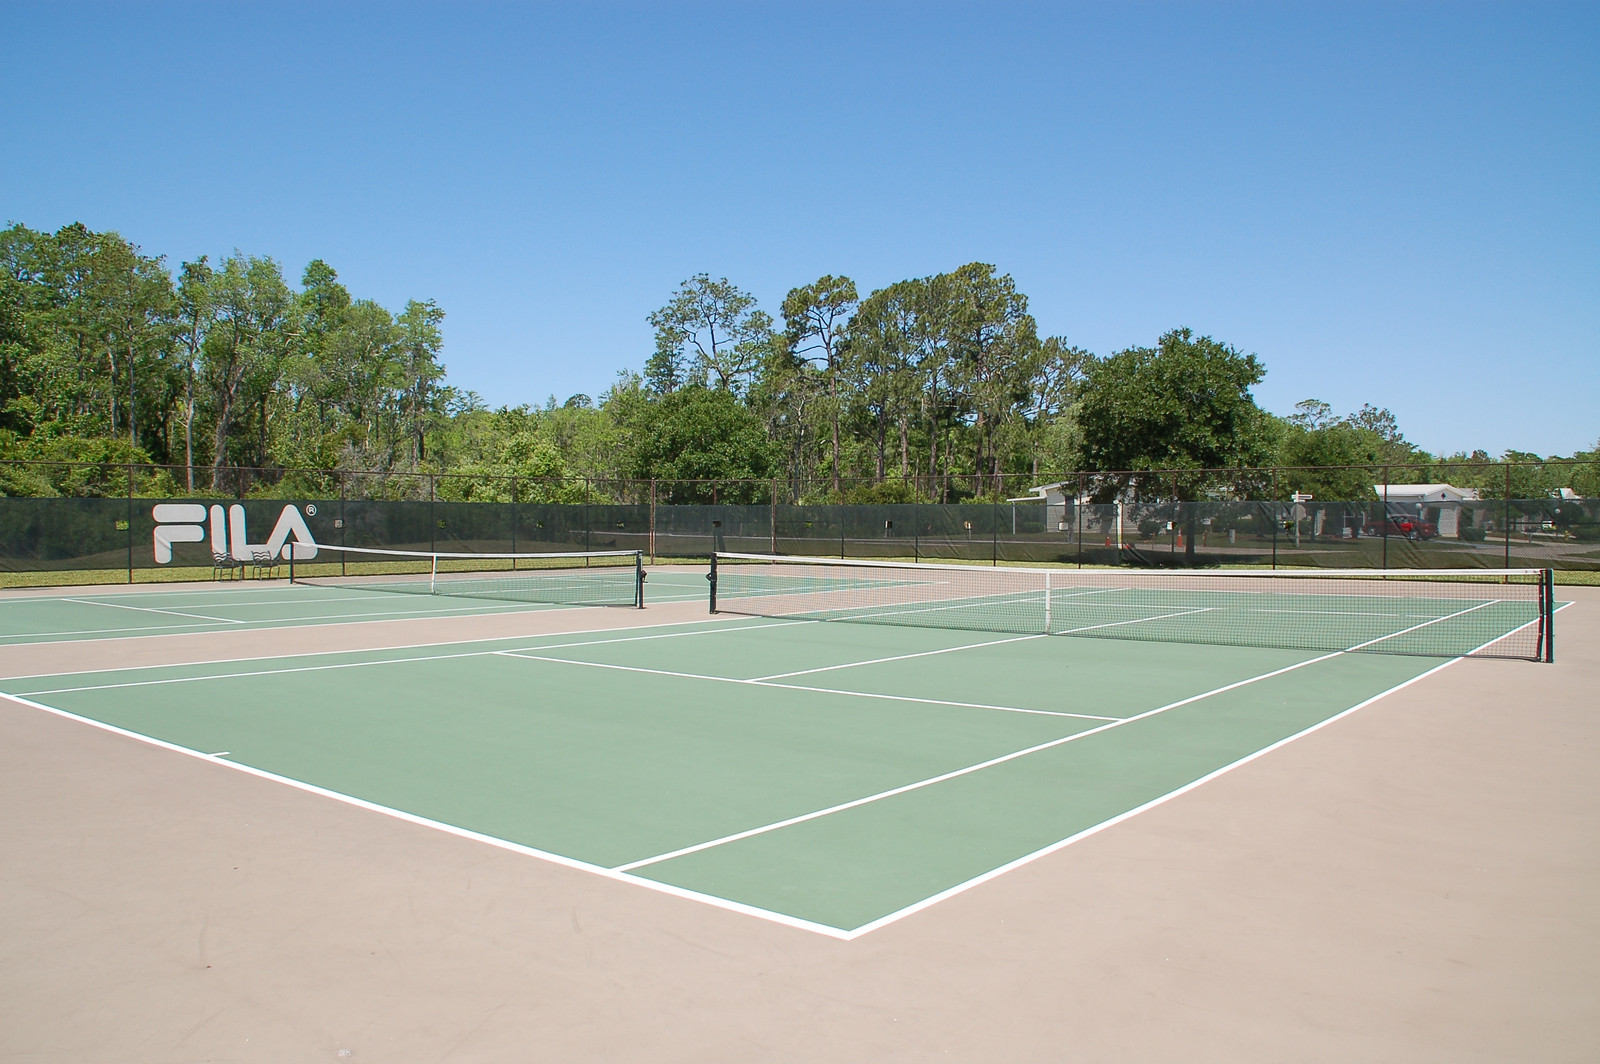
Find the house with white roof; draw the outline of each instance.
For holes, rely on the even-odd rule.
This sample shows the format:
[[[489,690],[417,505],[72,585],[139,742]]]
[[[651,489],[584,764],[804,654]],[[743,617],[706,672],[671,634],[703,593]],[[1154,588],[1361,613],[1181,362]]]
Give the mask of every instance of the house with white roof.
[[[1423,508],[1438,509],[1437,527],[1439,536],[1457,537],[1459,533],[1461,507],[1463,503],[1481,501],[1481,496],[1476,489],[1458,487],[1445,483],[1428,483],[1424,484],[1375,484],[1374,489],[1380,499],[1388,504],[1415,505],[1422,514]]]

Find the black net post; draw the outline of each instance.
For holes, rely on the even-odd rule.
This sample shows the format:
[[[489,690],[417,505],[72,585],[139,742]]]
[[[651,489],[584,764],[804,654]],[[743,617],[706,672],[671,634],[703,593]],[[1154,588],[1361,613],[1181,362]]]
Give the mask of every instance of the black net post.
[[[640,609],[644,609],[644,594],[645,572],[642,551],[635,556],[636,578],[636,606]]]
[[[1554,632],[1553,628],[1554,602],[1554,569],[1545,569],[1542,574],[1541,599],[1541,617],[1543,662],[1553,663],[1553,650]]]
[[[717,613],[718,561],[718,554],[714,551],[711,556],[709,570],[707,576],[709,584],[709,611],[712,615]]]

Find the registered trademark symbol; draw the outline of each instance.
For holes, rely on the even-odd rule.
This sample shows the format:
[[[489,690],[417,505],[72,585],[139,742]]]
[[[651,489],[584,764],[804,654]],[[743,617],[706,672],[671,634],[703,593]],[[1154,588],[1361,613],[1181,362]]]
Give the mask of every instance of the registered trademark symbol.
[[[315,516],[317,512],[316,504],[308,504],[305,508],[305,513],[309,516]]]

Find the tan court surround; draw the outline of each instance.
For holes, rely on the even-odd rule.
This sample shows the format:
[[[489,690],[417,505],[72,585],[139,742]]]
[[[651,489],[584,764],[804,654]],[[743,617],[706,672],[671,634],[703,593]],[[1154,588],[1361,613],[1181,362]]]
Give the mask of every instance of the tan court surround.
[[[0,700],[0,1062],[534,1061],[1595,1061],[1600,1049],[1600,588],[1562,588],[1556,664],[1468,660],[1110,830],[854,942],[840,942],[576,872],[381,816]],[[281,654],[703,618],[703,607],[678,603],[637,610],[585,610],[312,627],[277,634],[270,649]],[[0,649],[0,675],[78,667],[244,657],[263,647],[255,633],[231,632]]]

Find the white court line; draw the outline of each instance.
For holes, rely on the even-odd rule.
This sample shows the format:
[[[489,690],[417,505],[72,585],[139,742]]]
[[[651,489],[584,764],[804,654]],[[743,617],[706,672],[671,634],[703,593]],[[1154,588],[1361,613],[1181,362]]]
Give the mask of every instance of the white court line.
[[[927,787],[1099,734],[1233,690],[1339,656],[1344,652],[1336,651],[1232,683],[1127,717],[955,770],[825,808],[614,867],[619,871],[629,871],[770,832]]]
[[[504,650],[493,652],[501,656],[537,661],[713,682],[775,688],[845,696],[1000,711],[1014,713],[1106,721],[1119,721],[1125,719],[1069,712],[923,698],[841,689],[821,688],[759,680],[679,672],[642,667],[536,655],[517,650]]]
[[[1401,630],[1371,639],[1350,648],[1351,651],[1363,649],[1377,643],[1447,620],[1499,603],[1502,600],[1489,600],[1444,616],[1435,618]]]
[[[1292,609],[1257,607],[1242,607],[1240,612],[1258,612],[1324,615],[1373,616],[1383,616],[1403,619],[1435,617],[1437,615],[1418,613],[1395,613],[1379,611],[1341,611],[1314,609]]]
[[[607,867],[527,846],[379,804],[148,736],[15,695],[0,693],[1,697],[25,706],[202,761],[409,823],[611,880],[645,888],[660,893],[837,939],[849,939],[850,933],[834,927],[613,870]]]
[[[1056,852],[1188,793],[1215,779],[1338,721],[1390,695],[1425,679],[1461,660],[1456,657],[1377,694],[1349,708],[1219,768],[1191,782],[1061,840],[955,885],[910,905],[858,926],[846,933],[846,940],[853,940],[914,914]]]
[[[1161,615],[1071,628],[1053,634],[1062,635],[1068,635],[1076,633],[1126,625],[1138,624],[1207,612],[1214,611],[1222,607],[1199,607]]]
[[[472,612],[487,615],[500,615],[512,612],[553,612],[580,609],[609,608],[594,606],[561,606],[533,603],[506,603],[471,607],[423,609],[400,611],[377,611],[343,614],[322,614],[305,617],[263,618],[256,620],[228,620],[230,624],[265,625],[269,627],[251,627],[240,631],[264,632],[309,626],[293,622],[350,620],[370,618],[400,620],[440,616],[451,613]],[[177,633],[177,629],[208,627],[197,624],[176,624],[34,633],[47,636],[111,634],[137,632]],[[0,636],[0,646],[33,646],[83,642],[79,639],[43,640],[17,638],[17,633]]]
[[[16,674],[0,677],[0,681],[81,675],[95,675],[211,665],[221,665],[267,660],[293,660],[326,656],[378,653],[449,646],[512,642],[520,641],[521,636],[448,640],[341,650],[310,651],[287,654],[266,654],[159,664],[73,670],[28,674]],[[567,636],[668,627],[725,623],[727,618],[713,617],[700,620],[660,622],[619,628],[582,629],[539,636],[531,635],[526,638],[562,638]],[[731,630],[765,627],[774,625],[748,624]],[[528,649],[553,649],[571,644],[557,644],[553,647],[532,647]],[[10,646],[31,646],[36,644],[6,644]],[[272,630],[251,628],[252,632]]]
[[[232,618],[225,618],[189,612],[151,607],[145,607],[77,598],[63,598],[58,601],[80,604],[99,606],[127,610],[171,615],[195,619],[235,624],[245,622]]]
[[[628,642],[649,639],[715,634],[731,631],[782,626],[767,624],[699,630],[692,632],[665,633],[649,636],[634,636],[611,640],[602,640],[520,648],[469,651],[459,653],[388,658],[330,664],[191,676],[171,677],[117,683],[17,692],[24,696],[120,689],[206,681],[348,669],[352,668],[511,654],[518,650],[547,650],[564,649],[570,646],[587,646],[615,642]],[[197,663],[183,663],[174,665],[140,666],[149,669],[185,668]],[[357,655],[368,651],[325,652]],[[471,642],[507,642],[513,639],[468,641]],[[801,624],[810,622],[796,621],[789,624]]]
[[[1034,639],[1045,638],[1045,634],[1039,633],[939,649],[852,662],[753,678],[758,682],[774,680],[817,673],[937,655]]]

